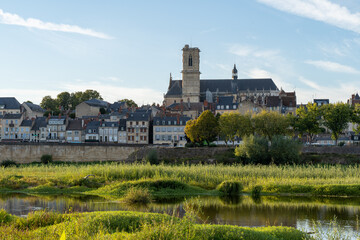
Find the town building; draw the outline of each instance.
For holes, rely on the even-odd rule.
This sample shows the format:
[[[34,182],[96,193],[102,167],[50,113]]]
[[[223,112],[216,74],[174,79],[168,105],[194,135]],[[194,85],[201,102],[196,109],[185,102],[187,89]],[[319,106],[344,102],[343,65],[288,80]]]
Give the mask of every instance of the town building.
[[[135,112],[130,114],[126,122],[127,138],[127,143],[130,144],[147,144],[151,143],[149,138],[150,132],[150,128],[151,112],[145,112],[141,111],[139,112]]]
[[[76,119],[72,120],[69,120],[66,130],[66,142],[71,143],[80,143],[85,141],[84,136],[85,138],[84,129],[84,121],[81,119]]]
[[[54,117],[49,117],[47,123],[48,134],[47,139],[50,142],[65,142],[66,140],[66,130],[68,123],[68,118],[65,116],[57,116],[59,117],[52,116]]]
[[[47,129],[47,118],[45,117],[37,117],[34,121],[34,123],[31,129],[30,134],[30,141],[33,142],[46,142],[48,134],[49,133]]]
[[[118,141],[118,133],[119,123],[117,122],[110,122],[102,121],[101,123],[100,121],[99,132],[99,138],[100,142],[104,142],[106,143],[108,142],[113,143],[117,143]]]
[[[348,99],[347,103],[351,106],[355,106],[356,104],[360,104],[360,97],[358,93],[354,94],[353,93],[350,99]]]
[[[19,129],[23,119],[23,115],[19,113],[14,114],[6,113],[5,114],[2,119],[2,134],[1,132],[2,138],[1,136],[2,141],[11,140],[20,140]],[[20,110],[20,104],[19,106],[19,112]]]
[[[91,121],[86,124],[85,135],[85,142],[99,142],[99,131],[100,121]]]
[[[90,99],[92,100],[85,101],[81,103],[75,107],[75,115],[77,118],[81,118],[84,116],[96,116],[101,112],[100,109],[103,109],[105,112],[109,105],[109,103],[105,101],[97,99]]]
[[[216,101],[217,97],[226,96],[234,96],[237,103],[248,99],[251,97],[258,99],[267,96],[278,96],[280,92],[271,78],[255,79],[238,79],[237,70],[235,64],[232,73],[232,79],[200,79],[200,50],[197,48],[192,48],[186,45],[182,50],[183,54],[182,60],[183,64],[182,75],[182,80],[173,80],[170,75],[170,80],[168,90],[164,97],[164,103],[166,107],[174,103],[180,103],[181,100],[192,103],[203,102],[206,100],[211,103]]]
[[[34,120],[23,120],[21,124],[20,123],[19,132],[19,138],[22,140],[20,141],[28,142],[30,141],[31,129],[34,123]]]
[[[120,119],[119,121],[118,138],[118,143],[122,144],[126,144],[127,142],[127,137],[126,124],[127,120],[125,119]]]
[[[46,111],[43,109],[38,105],[32,103],[26,102],[24,102],[21,106],[22,112],[24,115],[24,119],[34,119],[38,117],[42,117]]]
[[[0,115],[11,114],[19,114],[20,112],[20,103],[15,99],[17,98],[11,97],[0,97]]]
[[[175,117],[170,117],[164,116],[166,117],[155,117],[153,120],[153,143],[155,144],[168,145],[176,147],[184,147],[186,143],[185,135],[184,131],[187,120],[188,121],[192,118],[181,116]]]

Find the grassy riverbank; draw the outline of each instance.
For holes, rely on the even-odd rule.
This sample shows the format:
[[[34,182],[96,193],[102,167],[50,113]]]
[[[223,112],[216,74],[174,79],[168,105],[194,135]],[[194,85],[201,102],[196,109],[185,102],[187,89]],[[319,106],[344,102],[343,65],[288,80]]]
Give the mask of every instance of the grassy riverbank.
[[[0,192],[14,191],[28,193],[46,194],[57,193],[84,193],[119,198],[123,196],[128,188],[139,187],[148,189],[153,196],[158,197],[164,196],[209,195],[217,195],[222,194],[215,188],[224,181],[233,181],[241,183],[244,192],[250,193],[255,186],[262,186],[262,194],[280,194],[284,193],[293,194],[350,196],[360,196],[360,165],[344,166],[340,165],[296,166],[278,166],[272,165],[268,166],[240,165],[225,166],[221,165],[184,165],[180,166],[137,164],[133,165],[111,163],[103,164],[78,165],[74,164],[54,165],[22,165],[18,167],[0,168]]]
[[[64,236],[68,239],[225,239],[245,239],[249,240],[254,239],[309,239],[308,235],[296,229],[287,227],[270,227],[252,228],[222,225],[199,224],[195,222],[195,217],[190,213],[181,219],[174,216],[170,216],[162,214],[117,211],[115,212],[103,212],[60,214],[51,212],[36,212],[27,216],[26,218],[22,218],[11,215],[0,209],[0,239],[59,239]]]

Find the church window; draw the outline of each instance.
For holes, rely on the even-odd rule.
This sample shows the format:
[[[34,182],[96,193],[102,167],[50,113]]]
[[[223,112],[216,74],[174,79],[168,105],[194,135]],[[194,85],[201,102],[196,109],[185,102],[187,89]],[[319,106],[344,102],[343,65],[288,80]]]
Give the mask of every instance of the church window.
[[[189,66],[193,66],[192,55],[189,55]]]

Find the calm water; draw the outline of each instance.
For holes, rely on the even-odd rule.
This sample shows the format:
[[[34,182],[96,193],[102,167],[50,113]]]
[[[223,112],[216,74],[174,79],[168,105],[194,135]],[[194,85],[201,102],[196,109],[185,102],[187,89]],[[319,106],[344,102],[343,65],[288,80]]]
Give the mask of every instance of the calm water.
[[[188,199],[187,201],[196,205],[201,205],[202,212],[198,215],[203,222],[218,224],[229,224],[243,226],[289,226],[311,232],[314,222],[321,223],[321,230],[327,230],[331,222],[336,218],[336,222],[347,236],[351,236],[360,232],[357,219],[360,214],[360,198],[322,198],[300,197],[283,197],[265,196],[255,200],[248,196],[244,196],[236,198],[206,197]],[[12,214],[20,216],[24,216],[33,211],[43,209],[47,209],[61,212],[74,211],[78,212],[101,211],[129,210],[149,212],[160,212],[170,214],[175,211],[182,215],[184,214],[184,201],[171,201],[159,203],[153,203],[147,206],[129,206],[122,203],[109,201],[99,197],[87,196],[33,196],[20,194],[0,195],[0,207]]]

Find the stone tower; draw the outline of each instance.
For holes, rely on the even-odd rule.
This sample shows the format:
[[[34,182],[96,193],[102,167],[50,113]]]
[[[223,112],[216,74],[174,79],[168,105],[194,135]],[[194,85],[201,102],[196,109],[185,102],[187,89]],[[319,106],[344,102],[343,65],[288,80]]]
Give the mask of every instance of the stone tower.
[[[200,102],[200,73],[199,69],[200,55],[199,57],[200,50],[197,48],[190,48],[189,45],[184,45],[186,46],[182,49],[183,53],[183,59],[182,82],[182,97],[185,102]]]

